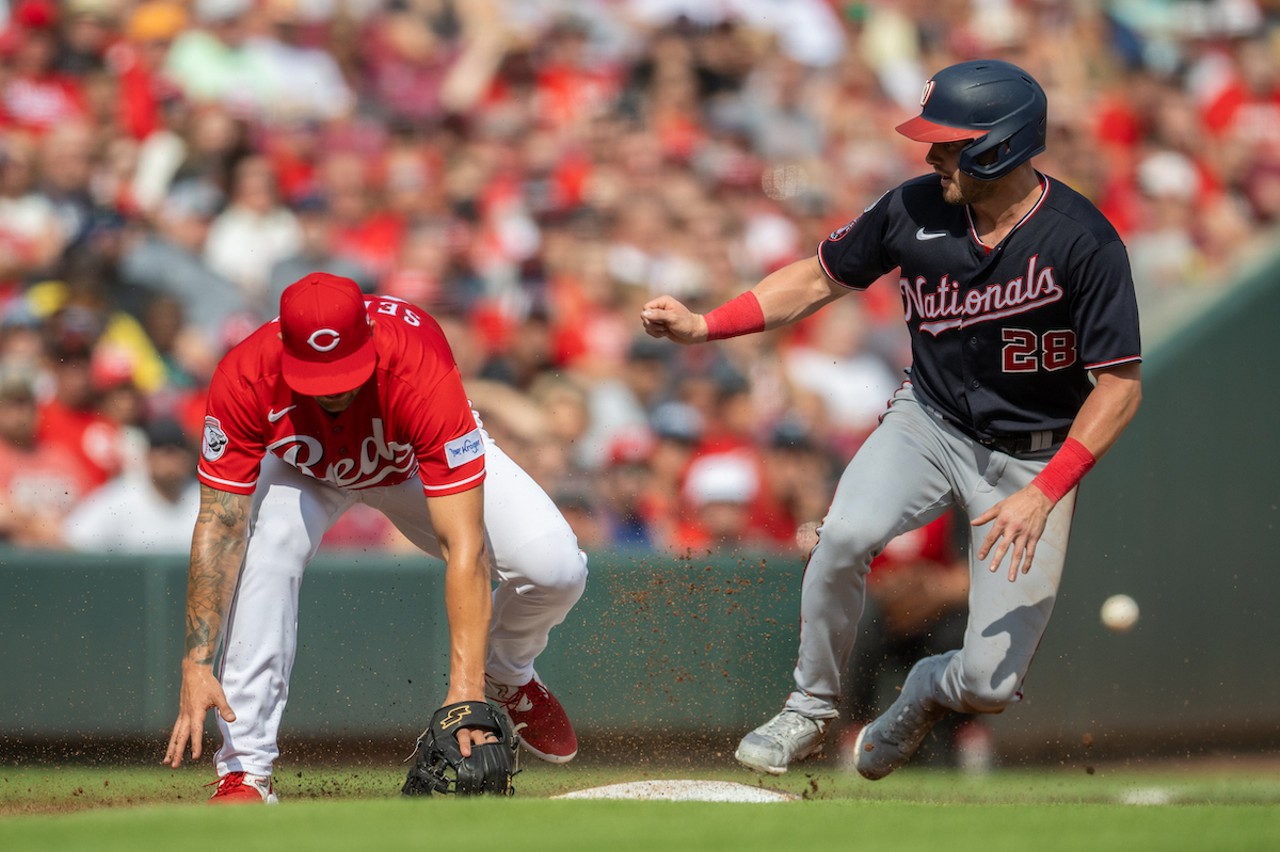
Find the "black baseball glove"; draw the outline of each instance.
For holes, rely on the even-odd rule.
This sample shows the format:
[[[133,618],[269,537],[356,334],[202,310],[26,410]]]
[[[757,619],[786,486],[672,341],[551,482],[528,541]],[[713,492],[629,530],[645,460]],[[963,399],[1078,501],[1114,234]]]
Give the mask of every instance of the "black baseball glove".
[[[484,794],[513,796],[512,776],[517,772],[515,758],[518,740],[512,731],[507,717],[487,702],[475,701],[445,705],[434,713],[429,727],[417,740],[414,763],[402,788],[402,795],[417,796],[439,793],[466,796]],[[497,742],[472,745],[470,757],[462,756],[456,733],[462,727],[492,731],[497,737]]]

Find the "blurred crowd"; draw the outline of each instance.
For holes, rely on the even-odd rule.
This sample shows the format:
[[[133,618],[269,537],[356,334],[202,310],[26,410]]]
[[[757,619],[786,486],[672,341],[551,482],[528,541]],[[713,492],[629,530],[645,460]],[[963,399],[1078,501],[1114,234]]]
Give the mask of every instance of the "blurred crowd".
[[[916,109],[923,80],[952,61],[995,55],[1030,69],[1050,94],[1050,141],[1038,165],[1094,199],[1127,240],[1144,309],[1177,292],[1222,286],[1275,228],[1280,200],[1280,3],[1260,0],[595,0],[9,0],[0,20],[0,540],[20,547],[183,551],[188,544],[205,385],[218,358],[249,331],[275,315],[280,290],[312,269],[350,276],[367,291],[415,301],[441,320],[485,428],[556,498],[587,548],[632,548],[691,554],[725,548],[794,551],[797,527],[820,519],[844,462],[871,428],[908,362],[895,280],[882,281],[788,329],[689,349],[641,335],[637,308],[656,293],[672,293],[696,309],[711,308],[814,247],[895,183],[924,171],[924,149],[891,131]],[[403,546],[379,516],[352,513],[330,534],[334,544],[372,549]]]

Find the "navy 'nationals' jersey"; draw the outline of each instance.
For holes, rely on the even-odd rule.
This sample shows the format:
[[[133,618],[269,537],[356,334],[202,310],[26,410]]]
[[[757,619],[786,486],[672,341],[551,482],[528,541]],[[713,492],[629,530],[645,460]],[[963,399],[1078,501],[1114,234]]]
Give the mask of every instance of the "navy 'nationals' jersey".
[[[1039,202],[997,247],[989,250],[977,238],[967,206],[944,203],[939,177],[930,175],[908,181],[887,193],[857,219],[833,233],[819,245],[818,256],[826,275],[843,286],[862,290],[896,266],[912,348],[911,383],[923,400],[981,437],[1069,428],[1091,387],[1087,371],[1141,360],[1137,305],[1127,253],[1115,229],[1088,200],[1059,181],[1041,175],[1044,191]]]

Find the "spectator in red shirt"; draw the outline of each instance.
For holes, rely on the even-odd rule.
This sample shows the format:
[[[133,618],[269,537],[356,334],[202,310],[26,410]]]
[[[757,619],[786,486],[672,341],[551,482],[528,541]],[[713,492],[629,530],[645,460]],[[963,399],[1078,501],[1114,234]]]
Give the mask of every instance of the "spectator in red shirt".
[[[1204,124],[1212,135],[1229,138],[1236,143],[1275,151],[1280,149],[1280,75],[1276,68],[1273,44],[1269,38],[1261,34],[1257,37],[1241,40],[1232,47],[1231,72],[1217,91],[1207,98],[1203,111]]]
[[[674,549],[679,553],[689,552],[698,553],[733,550],[750,551],[770,548],[773,544],[766,533],[752,526],[752,508],[761,491],[760,473],[757,461],[752,455],[739,451],[713,453],[695,458],[689,466],[682,492],[685,504],[684,515],[674,537]]]
[[[380,189],[372,179],[370,163],[356,150],[339,150],[326,154],[319,169],[319,191],[327,199],[331,225],[331,250],[354,260],[376,280],[381,280],[392,268],[398,256],[404,236],[406,225],[402,218],[383,207]]]
[[[36,437],[39,442],[58,448],[80,467],[83,479],[95,487],[103,484],[121,471],[121,427],[100,413],[92,368],[92,352],[101,327],[97,318],[82,308],[68,307],[53,316],[48,325],[50,336],[47,346],[54,382],[53,395],[40,406]]]
[[[611,70],[591,60],[587,45],[587,31],[581,21],[565,17],[556,23],[547,34],[537,76],[537,102],[541,119],[552,126],[562,128],[579,127],[607,110],[619,88],[619,82]]]
[[[12,127],[40,134],[64,122],[85,117],[88,112],[84,92],[77,79],[55,71],[55,64],[58,54],[57,28],[59,16],[58,6],[49,0],[23,0],[14,9],[9,26],[0,36],[0,55],[12,69],[0,92],[0,106],[3,110],[4,122]]]
[[[109,51],[108,60],[119,75],[119,119],[125,131],[135,140],[143,140],[163,126],[161,111],[165,102],[179,96],[179,88],[162,73],[172,40],[188,25],[188,16],[184,7],[170,0],[148,0],[133,9],[124,29],[125,39]]]
[[[0,360],[0,541],[19,547],[52,548],[61,546],[61,521],[94,485],[85,467],[79,464],[63,449],[36,436],[37,404],[34,370],[12,359]]]

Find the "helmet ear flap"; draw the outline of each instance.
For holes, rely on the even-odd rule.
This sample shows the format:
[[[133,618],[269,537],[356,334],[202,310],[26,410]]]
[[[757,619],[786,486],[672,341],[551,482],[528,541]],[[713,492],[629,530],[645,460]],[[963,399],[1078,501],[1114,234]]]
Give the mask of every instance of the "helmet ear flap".
[[[967,175],[981,179],[989,179],[984,176],[984,170],[996,168],[1000,161],[1002,153],[1007,152],[1008,148],[1008,140],[992,140],[991,133],[974,140],[961,151],[959,162],[959,170]]]
[[[1019,126],[1010,134],[989,133],[970,144],[960,153],[959,170],[979,180],[994,180],[1005,176],[1022,163],[1045,151],[1045,129],[1046,121],[1042,113],[1039,121]]]
[[[959,168],[961,172],[980,180],[994,180],[1011,171],[1016,165],[1010,161],[1011,142],[1009,138],[994,138],[989,134],[968,145],[960,154]]]

